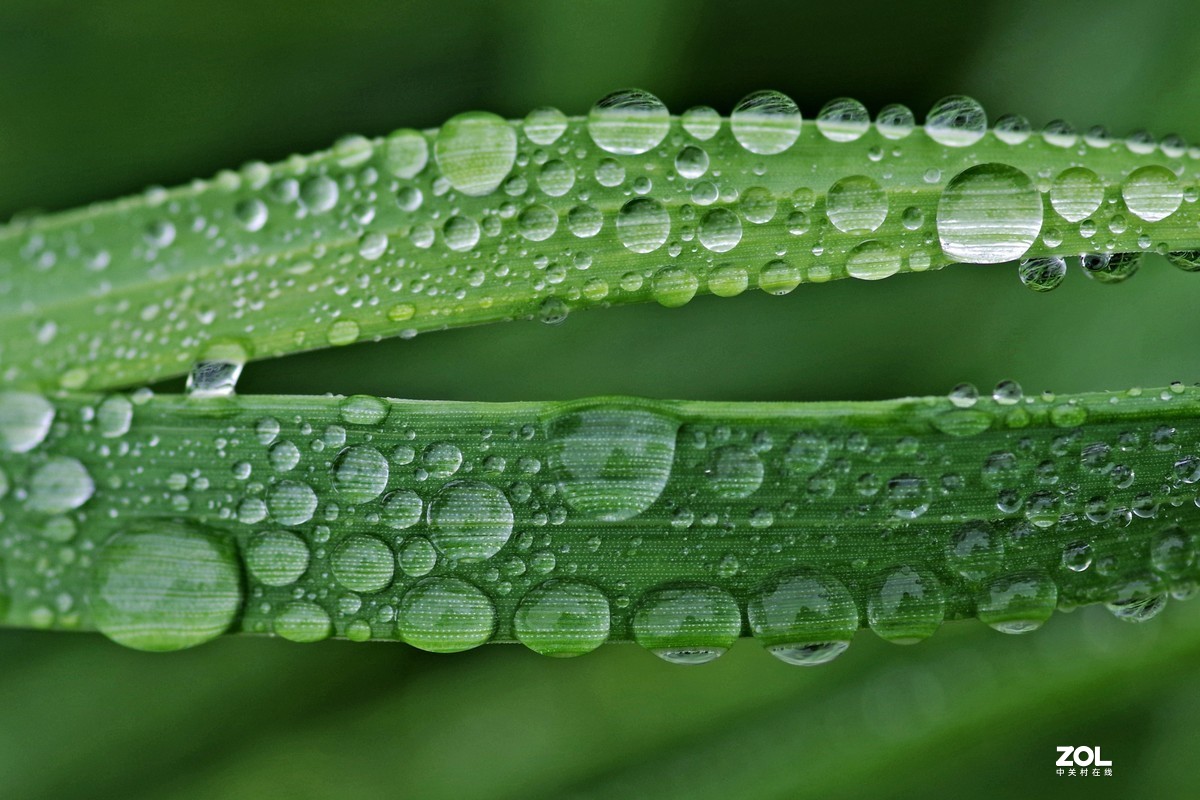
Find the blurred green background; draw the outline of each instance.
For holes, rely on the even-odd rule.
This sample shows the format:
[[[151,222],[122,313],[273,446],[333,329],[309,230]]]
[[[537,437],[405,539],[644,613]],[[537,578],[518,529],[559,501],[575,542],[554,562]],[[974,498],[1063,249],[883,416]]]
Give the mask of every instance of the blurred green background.
[[[296,644],[243,637],[164,657],[128,652],[96,636],[0,631],[0,796],[10,797],[625,797],[1197,796],[1193,767],[1200,745],[1193,721],[1200,705],[1200,613],[1178,603],[1143,627],[1127,626],[1094,609],[1057,617],[1032,637],[1005,637],[974,623],[954,624],[918,648],[896,648],[864,633],[841,659],[819,670],[785,667],[746,641],[708,668],[672,668],[633,647],[612,646],[572,662],[499,646],[441,658],[396,645]],[[1022,112],[1039,125],[1061,115],[1081,128],[1100,122],[1119,135],[1138,127],[1200,139],[1200,67],[1193,54],[1200,7],[1190,0],[1071,2],[742,3],[630,0],[599,2],[252,2],[32,2],[5,0],[0,11],[0,214],[60,209],[326,146],[347,131],[376,136],[402,126],[434,126],[458,111],[481,108],[515,117],[546,103],[578,115],[609,90],[635,84],[657,93],[675,112],[701,102],[726,112],[749,90],[774,87],[792,95],[809,118],[831,97],[850,94],[874,110],[891,101],[909,104],[920,115],[941,95],[962,92],[978,97],[993,115]],[[248,367],[240,391],[370,393],[411,398],[518,400],[616,393],[699,399],[865,399],[944,392],[956,382],[1016,379],[1029,390],[1072,391],[1196,381],[1196,280],[1153,257],[1129,284],[1104,287],[1076,273],[1048,297],[1021,288],[1012,267],[958,267],[935,275],[804,287],[786,297],[701,298],[677,311],[645,306],[576,314],[560,328],[519,322],[297,356]],[[1058,777],[1056,745],[1098,745],[1115,766],[1113,777]]]

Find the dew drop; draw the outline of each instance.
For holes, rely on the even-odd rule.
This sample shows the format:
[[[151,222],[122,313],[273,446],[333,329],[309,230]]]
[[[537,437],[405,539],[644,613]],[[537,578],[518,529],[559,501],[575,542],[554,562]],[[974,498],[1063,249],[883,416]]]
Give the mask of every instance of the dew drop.
[[[595,143],[607,152],[623,155],[638,155],[649,151],[663,141],[670,127],[670,118],[666,106],[654,95],[639,89],[627,89],[611,93],[597,102],[590,111],[587,120],[588,132]]]
[[[828,193],[826,210],[830,221],[838,230],[848,233],[871,233],[878,229],[887,217],[888,203],[886,195],[877,182],[865,176],[857,175],[844,178],[833,184]]]
[[[331,178],[325,175],[319,175],[306,180],[300,187],[299,197],[302,204],[313,214],[325,213],[335,206],[339,197],[339,191],[337,183]]]
[[[1021,283],[1035,292],[1047,292],[1059,287],[1066,274],[1067,268],[1066,261],[1060,256],[1047,256],[1024,259],[1019,263],[1018,272]]]
[[[290,526],[300,525],[311,520],[318,504],[318,499],[312,488],[307,484],[295,481],[285,480],[273,487],[267,499],[268,509],[274,519],[280,524]]]
[[[413,178],[424,169],[428,161],[429,153],[428,143],[423,133],[410,129],[402,129],[394,132],[385,139],[383,149],[383,167],[396,177],[407,179]]]
[[[935,575],[925,568],[908,565],[902,565],[887,569],[878,575],[867,605],[868,624],[877,635],[886,640],[899,644],[912,644],[932,636],[940,626],[944,617],[945,607],[943,590]]]
[[[119,644],[144,651],[170,651],[195,646],[220,636],[233,624],[242,606],[241,576],[235,553],[228,542],[184,524],[161,521],[120,532],[107,541],[97,553],[89,587],[89,603],[93,621],[100,632]]]
[[[774,656],[790,664],[809,666],[828,662],[845,651],[858,627],[859,611],[848,589],[838,579],[807,569],[800,569],[778,575],[768,580],[749,602],[747,611],[752,632]]]
[[[334,487],[346,501],[354,504],[369,502],[379,496],[386,487],[389,476],[389,466],[387,460],[378,450],[365,445],[344,448],[334,460],[331,467],[331,476]]]
[[[601,591],[592,585],[576,581],[550,580],[533,589],[522,600],[515,613],[514,630],[517,639],[528,648],[541,654],[558,657],[577,656],[594,650],[607,640],[610,627],[610,607],[607,599]]]
[[[660,496],[670,476],[675,452],[677,422],[654,412],[633,408],[618,408],[608,406],[563,413],[548,423],[548,461],[564,499],[570,508],[586,518],[614,522],[632,518],[649,508]]]
[[[618,213],[616,225],[618,238],[625,247],[634,253],[647,253],[656,250],[666,242],[670,231],[670,217],[665,207],[653,198],[639,197],[630,200],[624,204]]]
[[[722,119],[716,110],[707,106],[698,106],[686,110],[681,116],[681,124],[684,130],[697,140],[706,141],[714,136],[720,129]]]
[[[731,210],[724,208],[717,208],[708,211],[702,219],[699,231],[699,238],[702,245],[709,250],[718,253],[724,253],[734,248],[741,241],[742,233],[742,225],[740,220]]]
[[[285,586],[294,583],[307,571],[310,559],[310,553],[308,547],[300,537],[288,531],[276,530],[259,534],[250,539],[245,548],[244,555],[246,566],[251,575],[261,583],[268,586]]]
[[[43,442],[47,435],[55,415],[55,409],[46,398],[36,393],[17,391],[0,391],[0,449],[15,453],[28,452]]]
[[[327,639],[332,634],[332,622],[327,611],[315,603],[303,601],[289,603],[273,620],[273,631],[277,636],[296,643],[311,643]]]
[[[889,104],[880,110],[876,118],[876,126],[880,134],[886,138],[894,140],[902,139],[911,134],[915,127],[915,118],[913,113],[908,107],[898,104]]]
[[[390,548],[376,537],[355,533],[341,541],[332,554],[330,564],[335,579],[345,588],[357,592],[376,592],[388,586],[393,579],[395,558]]]
[[[713,661],[729,649],[742,631],[742,615],[735,599],[725,590],[713,586],[687,585],[657,589],[646,594],[639,603],[632,619],[632,634],[635,642],[669,663],[691,665]]]
[[[661,305],[668,308],[680,307],[691,301],[699,289],[699,279],[690,271],[680,267],[664,267],[656,272],[651,281],[651,290],[653,298]]]
[[[507,543],[512,533],[514,518],[512,507],[502,492],[492,485],[472,480],[461,480],[446,484],[430,502],[428,508],[429,538],[438,550],[449,558],[465,562],[481,561],[492,557]]]
[[[937,216],[937,227],[943,251],[950,257],[964,263],[998,263],[1019,258],[1033,245],[1042,228],[1043,210],[1041,198],[1028,175],[1011,166],[994,162],[973,166],[956,175],[947,186],[939,201]]]
[[[1132,214],[1147,222],[1156,222],[1172,215],[1181,205],[1183,193],[1175,174],[1165,167],[1158,165],[1147,165],[1132,172],[1123,182],[1121,190],[1126,206]]]
[[[30,477],[26,507],[30,512],[46,514],[60,514],[79,508],[91,498],[95,490],[95,483],[87,468],[77,459],[66,456],[52,456],[39,466]]]
[[[828,139],[835,142],[847,142],[856,140],[866,133],[870,124],[869,115],[866,109],[859,101],[849,98],[838,98],[828,102],[817,115],[815,123],[819,131]]]
[[[468,196],[482,196],[494,191],[510,173],[514,165],[517,151],[517,136],[512,126],[499,116],[486,112],[468,112],[451,118],[438,131],[434,145],[434,157],[443,175],[453,188]]]
[[[1072,167],[1059,174],[1051,186],[1050,195],[1051,204],[1057,213],[1069,222],[1079,222],[1086,219],[1098,210],[1104,198],[1104,187],[1099,177],[1092,170],[1081,167]]]
[[[730,116],[730,126],[736,140],[749,152],[761,155],[771,155],[780,153],[791,147],[800,135],[802,119],[799,109],[793,100],[780,92],[769,90],[762,90],[750,94],[739,102]]]
[[[541,145],[550,145],[557,141],[567,129],[568,121],[562,111],[552,107],[540,107],[529,112],[523,121],[523,130],[526,136],[531,142]]]
[[[479,646],[491,638],[496,628],[496,610],[490,599],[476,586],[460,579],[447,577],[427,578],[412,587],[402,598],[397,611],[396,624],[399,637],[411,645],[423,650],[439,653],[459,652]]]
[[[979,141],[987,131],[987,119],[983,107],[972,98],[960,95],[953,95],[942,99],[933,106],[927,115],[924,130],[934,140],[946,146],[963,147],[971,145]]]
[[[858,245],[850,251],[847,257],[846,266],[847,273],[852,277],[864,280],[881,280],[896,274],[900,271],[902,264],[901,256],[894,248],[880,240],[869,240]]]

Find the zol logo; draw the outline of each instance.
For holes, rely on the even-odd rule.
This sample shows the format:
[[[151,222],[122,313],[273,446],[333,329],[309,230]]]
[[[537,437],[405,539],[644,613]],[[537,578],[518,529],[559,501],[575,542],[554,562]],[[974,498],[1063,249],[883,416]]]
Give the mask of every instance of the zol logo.
[[[1100,747],[1080,746],[1058,746],[1059,757],[1056,763],[1057,774],[1061,776],[1065,774],[1071,776],[1109,776],[1113,775],[1111,759],[1103,759]]]

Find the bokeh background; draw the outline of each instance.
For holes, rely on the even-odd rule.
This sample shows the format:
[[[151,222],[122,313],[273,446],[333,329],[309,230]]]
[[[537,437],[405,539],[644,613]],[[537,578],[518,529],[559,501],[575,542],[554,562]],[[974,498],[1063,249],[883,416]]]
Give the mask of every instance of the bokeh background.
[[[1057,616],[1035,635],[1008,638],[976,623],[955,623],[916,648],[893,647],[863,632],[843,658],[821,669],[787,668],[747,640],[711,666],[671,667],[632,646],[610,646],[580,659],[559,661],[501,645],[453,656],[433,656],[398,645],[316,644],[231,637],[188,652],[157,656],[126,651],[97,636],[0,631],[0,796],[11,798],[318,797],[859,797],[964,796],[1195,797],[1200,740],[1200,605],[1173,603],[1159,619],[1134,627],[1093,609]],[[434,126],[458,111],[481,108],[516,118],[546,103],[577,115],[610,90],[632,85],[650,89],[676,111],[703,102],[726,112],[749,90],[773,87],[794,96],[809,119],[831,97],[850,94],[874,110],[891,101],[923,111],[945,93],[970,93],[992,113],[1021,112],[1039,125],[1057,117],[1123,134],[1139,127],[1200,140],[1200,64],[1193,55],[1200,6],[1190,0],[1083,2],[730,3],[711,0],[337,2],[5,0],[0,6],[0,218],[31,209],[55,210],[327,146],[342,133],[384,134],[395,128]],[[576,314],[561,327],[515,322],[291,357],[247,367],[239,392],[369,393],[408,398],[522,400],[620,393],[695,399],[868,399],[944,392],[956,383],[1016,379],[1029,390],[1074,391],[1196,381],[1199,280],[1153,256],[1127,285],[1103,286],[1075,273],[1050,296],[1022,288],[1012,267],[963,267],[882,281],[806,286],[786,297],[699,298],[681,310],[642,306]],[[1093,745],[1115,763],[1113,777],[1057,777],[1056,745]]]

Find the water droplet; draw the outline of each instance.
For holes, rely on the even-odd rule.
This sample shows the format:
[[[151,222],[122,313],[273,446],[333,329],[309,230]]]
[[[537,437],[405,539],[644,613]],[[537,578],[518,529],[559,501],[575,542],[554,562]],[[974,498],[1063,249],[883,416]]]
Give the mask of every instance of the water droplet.
[[[348,503],[364,503],[373,500],[383,492],[389,479],[389,466],[387,460],[378,450],[365,445],[344,448],[332,462],[331,474],[334,487]]]
[[[1167,253],[1165,257],[1171,264],[1187,272],[1195,272],[1200,271],[1200,250],[1190,250],[1188,251],[1177,251]]]
[[[773,194],[767,189],[763,187],[752,187],[743,192],[739,204],[739,208],[748,221],[755,224],[763,224],[770,221],[775,215],[777,211],[777,201]]]
[[[432,543],[427,538],[416,536],[407,540],[399,553],[398,562],[405,574],[412,577],[422,577],[433,570],[437,562],[437,552]]]
[[[323,640],[332,634],[332,623],[328,613],[323,607],[311,602],[299,601],[288,604],[273,620],[273,631],[277,636],[296,643],[310,643]]]
[[[709,157],[705,149],[689,144],[680,150],[675,159],[675,168],[681,177],[691,180],[701,177],[709,168]]]
[[[1014,405],[1022,399],[1023,395],[1022,387],[1016,381],[1010,380],[1004,380],[997,383],[992,394],[993,400],[1000,405]]]
[[[1146,622],[1156,616],[1166,607],[1167,595],[1161,590],[1161,581],[1154,575],[1146,575],[1122,580],[1110,590],[1110,596],[1115,598],[1104,605],[1117,618],[1127,622],[1136,623]]]
[[[732,249],[741,241],[742,233],[742,225],[740,219],[731,211],[725,208],[717,208],[708,211],[702,219],[699,231],[699,238],[702,245],[709,250],[718,253],[723,253]]]
[[[581,238],[590,238],[599,232],[603,223],[603,214],[597,209],[588,205],[581,205],[572,208],[568,215],[568,226],[572,234]]]
[[[953,406],[963,409],[972,407],[977,403],[979,395],[978,391],[974,385],[969,383],[962,383],[955,386],[951,391],[948,398]]]
[[[852,277],[864,280],[881,280],[898,273],[902,265],[901,257],[898,251],[881,240],[869,240],[858,245],[850,251],[847,257],[846,266],[847,273]]]
[[[1024,116],[1013,114],[1007,114],[1000,117],[996,122],[994,129],[994,133],[999,140],[1010,145],[1017,145],[1027,141],[1032,132],[1032,127],[1029,121]]]
[[[927,114],[924,130],[932,139],[946,146],[963,147],[977,143],[987,131],[987,119],[983,107],[972,98],[960,95],[952,95],[944,98],[936,103]]]
[[[1018,572],[994,577],[981,587],[976,598],[977,617],[996,631],[1011,634],[1027,633],[1040,627],[1052,614],[1057,604],[1057,586],[1049,576],[1040,570],[1025,570]]]
[[[43,442],[47,435],[55,415],[55,408],[42,396],[31,392],[13,391],[0,391],[0,448],[9,452],[20,453],[28,452]]]
[[[947,543],[945,554],[946,567],[970,581],[979,581],[997,569],[1002,563],[1004,550],[1002,540],[990,524],[981,520],[972,520],[964,523],[954,531]]]
[[[778,575],[768,580],[749,602],[747,611],[752,632],[774,656],[788,663],[807,666],[826,663],[842,653],[848,646],[859,625],[859,611],[848,589],[838,579],[807,569],[802,569]]]
[[[569,192],[574,185],[576,178],[575,171],[567,164],[560,160],[551,160],[544,164],[538,174],[538,185],[545,194],[552,197],[560,197]]]
[[[1140,266],[1142,259],[1142,253],[1089,253],[1080,256],[1080,264],[1087,276],[1101,283],[1108,284],[1116,284],[1126,280],[1136,273]]]
[[[300,186],[299,199],[309,212],[315,214],[325,213],[335,206],[339,197],[339,191],[337,183],[327,175],[319,175],[308,179]]]
[[[937,226],[942,248],[948,256],[964,263],[998,263],[1019,258],[1033,245],[1042,228],[1043,208],[1041,197],[1028,176],[1014,167],[997,163],[974,165],[956,175],[947,186],[940,199],[937,214]]]
[[[1036,292],[1048,292],[1059,286],[1066,274],[1067,266],[1065,260],[1059,256],[1048,256],[1024,259],[1019,263],[1018,272],[1021,283]]]
[[[1063,550],[1061,561],[1063,567],[1074,572],[1081,572],[1086,570],[1091,566],[1093,558],[1090,544],[1084,541],[1078,541],[1067,545]]]
[[[627,89],[611,93],[597,102],[589,113],[587,121],[588,132],[595,143],[603,149],[611,153],[625,155],[638,155],[649,151],[663,141],[670,127],[670,118],[666,106],[654,95],[639,89]]]
[[[310,551],[302,538],[288,531],[276,530],[259,534],[250,539],[244,550],[245,563],[251,575],[261,583],[268,586],[285,586],[295,582],[307,571],[310,559]]]
[[[886,485],[886,500],[894,516],[909,520],[918,518],[927,511],[932,498],[932,490],[924,478],[909,474],[903,474],[891,478]]]
[[[344,539],[333,552],[330,563],[334,578],[346,589],[361,592],[373,592],[381,590],[391,583],[394,572],[395,557],[387,545],[373,536],[355,534]]]
[[[791,147],[799,136],[802,124],[800,111],[793,100],[780,92],[769,90],[762,90],[750,94],[739,102],[730,116],[730,124],[734,137],[746,150],[759,155],[769,155],[781,153]]]
[[[867,605],[867,619],[872,630],[883,639],[899,644],[912,644],[932,636],[941,625],[945,611],[943,590],[935,575],[923,567],[903,565],[887,569],[878,575]]]
[[[608,600],[601,591],[592,585],[574,581],[551,580],[535,588],[524,597],[516,611],[514,619],[514,631],[517,639],[530,649],[544,655],[563,657],[580,655],[594,650],[608,639],[610,624],[610,610]]]
[[[267,502],[268,508],[273,518],[280,524],[290,526],[300,525],[311,520],[318,504],[318,499],[312,488],[304,483],[284,480],[271,489]]]
[[[96,556],[89,588],[89,605],[96,628],[113,641],[135,649],[150,651],[178,650],[204,643],[224,633],[234,622],[242,606],[241,574],[231,543],[184,524],[161,521],[118,533],[105,543]]]
[[[456,578],[441,577],[425,579],[413,586],[403,597],[398,608],[396,622],[398,635],[404,641],[422,650],[440,653],[460,652],[476,647],[488,641],[494,632],[496,624],[496,611],[490,599],[477,586]]]
[[[504,494],[493,485],[471,480],[461,480],[446,484],[429,503],[428,518],[430,529],[429,538],[439,551],[449,558],[466,562],[486,560],[496,554],[507,542],[512,532],[514,517],[512,508]]]
[[[888,210],[887,196],[877,182],[866,176],[857,175],[844,178],[836,182],[830,189],[827,196],[827,214],[831,223],[840,231],[848,233],[871,233],[878,229],[886,218]]]
[[[652,279],[651,290],[654,299],[661,305],[669,308],[680,307],[691,301],[699,289],[699,280],[692,272],[680,267],[664,267],[656,272]]]
[[[385,139],[383,150],[383,165],[393,176],[405,179],[411,179],[420,173],[425,167],[428,161],[429,152],[428,143],[425,136],[416,130],[402,129],[394,132]]]
[[[340,403],[339,410],[342,421],[349,425],[372,426],[381,424],[386,418],[389,412],[389,405],[382,399],[367,395],[354,395],[347,398]],[[276,423],[276,433],[278,433],[278,423]]]
[[[26,506],[32,513],[59,514],[79,508],[90,499],[95,490],[95,483],[85,466],[77,459],[65,456],[54,456],[49,458],[34,471],[29,482],[29,491]]]
[[[264,227],[268,219],[268,209],[264,202],[257,198],[248,198],[237,203],[234,208],[234,215],[243,228],[250,232],[259,231]]]
[[[850,98],[837,98],[826,103],[816,117],[816,127],[827,139],[837,142],[847,142],[856,140],[866,133],[869,127],[869,115],[865,107],[858,101]]]
[[[1165,167],[1158,165],[1147,165],[1132,172],[1125,180],[1121,187],[1122,196],[1129,211],[1144,221],[1155,222],[1170,216],[1179,208],[1182,202],[1183,192],[1174,173]]]
[[[675,450],[677,422],[653,412],[632,408],[603,407],[564,413],[548,423],[548,460],[564,499],[571,509],[587,518],[613,522],[629,519],[648,509],[660,496],[670,476]]]
[[[567,129],[568,121],[565,115],[557,108],[549,107],[540,107],[529,112],[523,121],[523,129],[526,136],[531,142],[541,145],[550,145],[557,141]]]
[[[625,247],[634,253],[647,253],[656,250],[666,242],[670,231],[670,218],[665,206],[651,198],[639,197],[626,202],[619,211],[616,222],[618,238]]]
[[[904,138],[911,134],[915,126],[915,118],[913,113],[908,107],[898,104],[889,104],[880,110],[876,118],[876,126],[880,134],[886,138],[896,140]]]
[[[779,296],[788,294],[798,286],[802,278],[800,270],[789,262],[782,259],[774,259],[762,267],[758,277],[758,285],[762,291]]]
[[[1170,525],[1154,536],[1150,548],[1151,563],[1154,569],[1163,574],[1173,578],[1181,578],[1190,573],[1195,561],[1195,545],[1191,537],[1180,525]]]
[[[734,264],[723,264],[714,269],[708,278],[708,289],[714,295],[721,297],[732,297],[740,294],[748,288],[749,278],[747,271],[741,266]]]
[[[98,432],[105,438],[114,438],[122,436],[128,432],[131,426],[133,415],[133,406],[130,400],[124,395],[111,395],[100,402],[96,410],[96,423]]]
[[[1050,198],[1053,208],[1068,222],[1080,222],[1092,215],[1100,206],[1104,198],[1104,187],[1099,177],[1092,170],[1081,167],[1072,167],[1059,174],[1050,188]]]
[[[494,191],[510,173],[515,163],[517,148],[517,136],[512,126],[499,116],[486,112],[469,112],[450,118],[439,130],[434,143],[434,157],[443,175],[453,188],[468,196],[482,196]]]
[[[443,226],[443,235],[447,247],[456,252],[466,252],[475,247],[479,240],[481,233],[478,223],[472,218],[461,216],[453,216],[448,219]]]
[[[698,106],[686,110],[681,116],[681,125],[686,132],[698,140],[705,141],[712,138],[720,130],[721,118],[716,110],[707,106]]]
[[[690,665],[710,662],[725,653],[742,631],[742,616],[736,601],[729,593],[717,587],[692,585],[658,589],[647,593],[639,603],[632,620],[632,636],[637,643],[670,663]]]
[[[764,464],[751,448],[735,445],[729,445],[716,449],[713,453],[705,474],[709,477],[708,485],[717,496],[730,499],[738,499],[748,497],[759,489],[762,484],[764,476]]]

